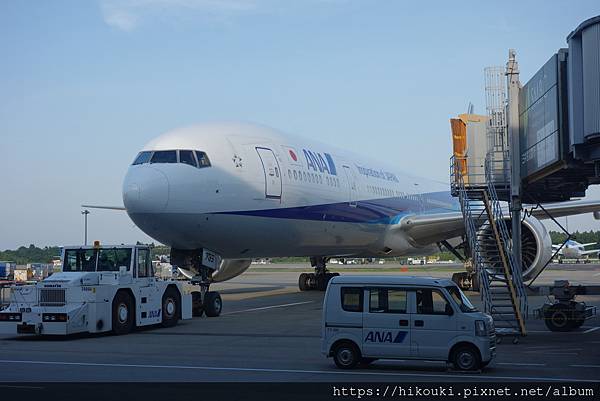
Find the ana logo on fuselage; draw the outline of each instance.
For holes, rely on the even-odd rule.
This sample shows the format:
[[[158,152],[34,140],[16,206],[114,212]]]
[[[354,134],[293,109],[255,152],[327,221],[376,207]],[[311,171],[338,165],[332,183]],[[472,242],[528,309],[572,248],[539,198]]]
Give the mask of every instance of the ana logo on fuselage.
[[[337,171],[331,155],[324,152],[322,156],[321,153],[310,151],[312,150],[303,149],[304,154],[308,168],[318,172],[322,173],[326,172],[331,175],[337,175]]]

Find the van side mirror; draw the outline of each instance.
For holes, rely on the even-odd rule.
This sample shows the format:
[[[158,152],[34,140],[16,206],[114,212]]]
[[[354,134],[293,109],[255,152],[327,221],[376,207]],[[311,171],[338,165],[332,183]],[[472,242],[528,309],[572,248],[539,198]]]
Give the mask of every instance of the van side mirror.
[[[449,316],[452,316],[454,313],[453,309],[450,304],[446,303],[445,308],[445,314]]]

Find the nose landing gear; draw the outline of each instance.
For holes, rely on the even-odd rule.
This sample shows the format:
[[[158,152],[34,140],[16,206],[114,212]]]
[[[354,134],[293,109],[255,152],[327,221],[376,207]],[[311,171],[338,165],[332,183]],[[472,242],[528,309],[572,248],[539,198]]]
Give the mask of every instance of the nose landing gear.
[[[339,276],[339,273],[329,272],[326,267],[326,261],[329,259],[325,257],[310,257],[311,265],[315,269],[315,273],[302,273],[299,277],[298,283],[300,291],[309,291],[309,290],[326,291],[325,290],[330,279],[336,276]]]
[[[180,250],[171,248],[171,263],[184,269],[198,272],[190,280],[191,284],[199,286],[201,290],[192,292],[192,313],[194,317],[201,317],[204,313],[208,317],[216,317],[220,315],[222,310],[222,300],[220,294],[217,292],[209,290],[212,282],[212,275],[215,269],[204,265],[201,261],[206,260],[216,266],[217,255],[205,250]]]

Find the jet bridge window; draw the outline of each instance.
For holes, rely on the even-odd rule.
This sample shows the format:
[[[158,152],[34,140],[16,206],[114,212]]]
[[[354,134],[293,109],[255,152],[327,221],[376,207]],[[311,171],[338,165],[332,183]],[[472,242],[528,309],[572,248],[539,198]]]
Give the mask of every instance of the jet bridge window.
[[[170,150],[168,151],[155,151],[151,158],[150,163],[177,163],[177,152],[174,150]]]

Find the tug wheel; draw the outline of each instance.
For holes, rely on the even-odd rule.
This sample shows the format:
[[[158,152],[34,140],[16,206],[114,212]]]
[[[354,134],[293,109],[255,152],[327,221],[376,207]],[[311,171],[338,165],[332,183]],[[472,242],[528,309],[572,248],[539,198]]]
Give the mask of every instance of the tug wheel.
[[[112,331],[118,335],[126,334],[132,331],[133,327],[134,327],[135,315],[134,303],[131,297],[127,292],[119,291],[114,297],[112,305]]]
[[[162,323],[161,323],[163,327],[172,327],[176,325],[179,319],[180,308],[179,293],[171,287],[168,287],[162,297]]]

